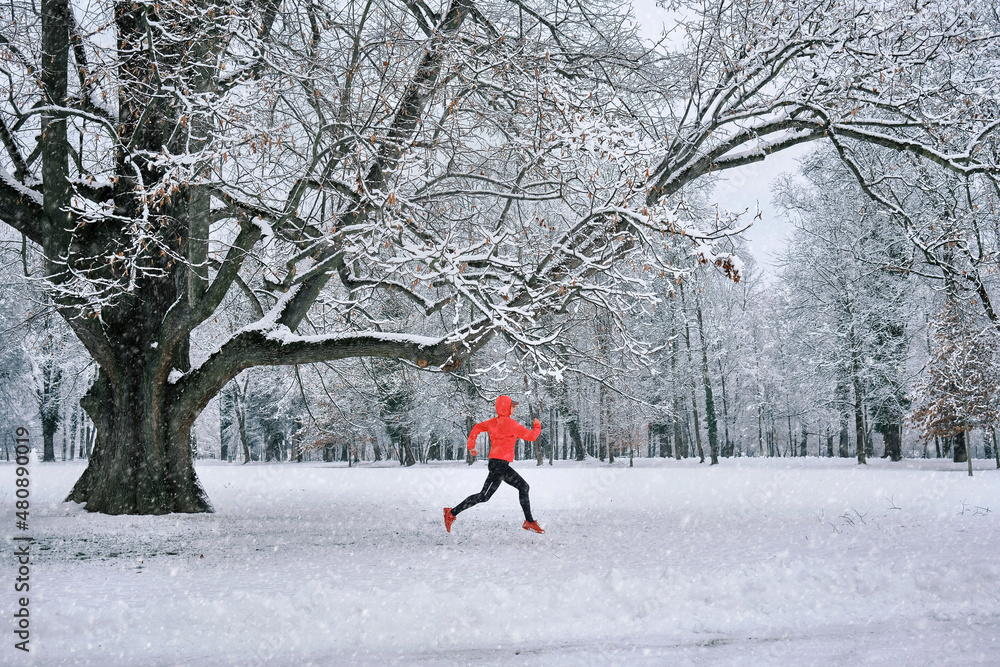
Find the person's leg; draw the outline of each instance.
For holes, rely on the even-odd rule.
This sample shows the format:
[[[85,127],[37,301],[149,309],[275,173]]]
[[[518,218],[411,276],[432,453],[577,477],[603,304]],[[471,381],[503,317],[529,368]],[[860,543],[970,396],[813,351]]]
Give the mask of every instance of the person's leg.
[[[508,464],[503,472],[503,481],[517,489],[519,493],[519,499],[526,521],[533,522],[532,514],[530,509],[529,492],[530,487],[526,481]]]
[[[502,476],[498,466],[494,464],[495,459],[490,459],[488,466],[489,473],[482,489],[479,493],[472,494],[451,510],[452,515],[457,515],[461,512],[477,504],[488,501],[500,486],[502,480]]]

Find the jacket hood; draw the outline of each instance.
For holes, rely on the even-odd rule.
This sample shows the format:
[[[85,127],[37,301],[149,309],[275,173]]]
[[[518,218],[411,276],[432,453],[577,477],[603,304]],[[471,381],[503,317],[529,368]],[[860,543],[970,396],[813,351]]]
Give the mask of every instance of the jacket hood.
[[[509,396],[501,395],[496,399],[495,406],[496,412],[498,416],[509,417],[512,411],[512,400]]]

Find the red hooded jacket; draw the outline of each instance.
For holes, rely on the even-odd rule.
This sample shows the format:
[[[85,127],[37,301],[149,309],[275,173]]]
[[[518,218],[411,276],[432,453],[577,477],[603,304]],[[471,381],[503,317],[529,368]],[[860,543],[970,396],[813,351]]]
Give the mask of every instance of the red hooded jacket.
[[[514,448],[517,440],[521,439],[531,442],[537,439],[541,431],[541,423],[536,423],[533,429],[529,430],[510,417],[512,410],[512,398],[502,394],[496,401],[495,406],[498,417],[476,424],[473,428],[469,436],[467,445],[469,450],[475,449],[478,435],[484,431],[489,433],[491,446],[490,451],[490,458],[512,461],[514,456]]]

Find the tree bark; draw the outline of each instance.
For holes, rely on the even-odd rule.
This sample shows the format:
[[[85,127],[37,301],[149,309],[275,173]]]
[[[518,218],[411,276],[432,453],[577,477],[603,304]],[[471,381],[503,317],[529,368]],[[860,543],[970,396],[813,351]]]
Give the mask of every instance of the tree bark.
[[[696,395],[696,381],[693,374],[694,366],[691,345],[690,327],[685,316],[685,338],[687,355],[689,366],[692,372],[690,388],[692,407],[692,411],[694,422],[694,436],[700,463],[705,463],[705,457],[700,434],[700,423]]]
[[[608,437],[608,432],[610,421],[610,404],[606,401],[601,413],[604,417],[604,428],[603,426],[602,431],[607,451],[609,464],[613,464],[615,455],[613,450],[614,444],[611,438]]]
[[[570,403],[567,383],[564,379],[559,385],[559,397],[560,409],[565,416],[564,425],[575,450],[574,458],[580,461],[585,460],[586,454],[579,429],[578,416],[577,412],[573,409]],[[566,458],[565,448],[563,458]]]
[[[237,411],[236,416],[239,429],[239,434],[244,456],[244,464],[249,463],[252,459],[248,436],[246,429],[245,393],[246,385],[245,383],[243,393],[237,393]]]
[[[793,438],[792,427],[792,423],[791,416],[790,413],[787,417],[788,432],[789,456],[793,457],[797,456],[796,445]],[[787,400],[786,402],[786,407],[788,407]]]
[[[966,428],[964,432],[965,436],[964,439],[966,447],[966,455],[968,466],[968,476],[973,477],[973,453],[971,439],[971,431],[966,422]]]
[[[558,422],[555,409],[550,407],[549,414],[549,419],[551,435],[549,439],[549,466],[553,465],[555,451],[558,441]]]
[[[680,417],[681,411],[681,399],[679,393],[679,376],[678,376],[676,359],[678,352],[678,348],[676,336],[673,336],[671,342],[671,369],[673,400],[673,414],[672,419],[673,423],[674,451],[675,460],[681,460],[682,456],[681,451],[683,443],[684,447],[684,457],[687,457],[687,447],[683,440],[681,429]]]
[[[866,464],[866,447],[864,409],[864,401],[860,377],[861,365],[859,358],[859,344],[854,326],[852,321],[848,331],[849,336],[848,341],[850,348],[852,381],[854,392],[855,425],[857,444],[857,456],[858,464]],[[847,313],[848,317],[853,317],[852,309],[848,303]]]
[[[764,456],[764,447],[763,424],[763,404],[758,401],[757,410],[758,440],[758,452],[760,456]]]
[[[968,453],[967,442],[967,431],[960,431],[952,437],[952,444],[953,462],[958,463],[966,462],[970,458]]]
[[[727,458],[734,456],[734,448],[733,443],[730,439],[728,427],[728,403],[725,376],[722,365],[721,358],[718,363],[720,373],[719,375],[722,391],[723,413],[724,437],[724,443],[722,452],[722,456]]]
[[[87,468],[66,500],[84,503],[87,510],[111,514],[163,514],[173,512],[211,512],[212,508],[195,475],[189,438],[191,429],[169,424],[165,401],[146,381],[142,367],[123,366],[120,382],[112,384],[103,370],[81,403],[95,424],[97,433],[94,449]]]
[[[71,409],[69,433],[70,444],[69,447],[69,460],[72,461],[74,459],[78,437],[79,426],[78,425],[78,417],[79,407],[74,405]]]
[[[470,434],[472,430],[475,425],[475,421],[471,415],[466,415],[466,434]],[[473,456],[467,446],[465,448],[465,460],[468,465],[472,465],[477,458]]]
[[[534,443],[534,451],[536,462],[536,466],[543,466],[544,449],[549,437],[546,429]],[[529,407],[529,416],[532,422],[536,419],[540,420],[541,414],[539,409],[532,403]],[[537,397],[537,386],[535,392]]]
[[[230,443],[236,430],[236,405],[237,399],[235,395],[237,390],[234,382],[230,382],[221,392],[219,402],[220,417],[219,422],[220,444],[220,459],[227,462],[230,452]]]
[[[42,386],[38,391],[39,411],[43,440],[43,462],[55,462],[54,445],[54,437],[60,421],[60,395],[61,371],[56,365],[52,358],[45,360],[41,367]]]
[[[995,428],[991,428],[994,454],[996,461],[997,468],[1000,469],[1000,449],[998,449],[998,442]]]
[[[401,463],[408,467],[415,465],[416,461],[414,459],[410,434],[408,426],[405,425],[401,427],[401,431],[399,435],[399,442],[401,449]]]
[[[901,451],[902,425],[899,423],[887,424],[883,431],[883,435],[885,444],[885,454],[894,462],[902,460]]]
[[[700,305],[700,301],[696,296],[696,311],[701,348],[703,381],[706,401],[706,417],[711,459],[711,465],[719,464],[718,429],[717,420],[709,372],[709,368],[707,356],[707,348],[704,333],[702,311]]]
[[[863,410],[863,404],[861,396],[860,383],[856,377],[854,381],[855,387],[855,425],[857,449],[857,458],[858,464],[866,464],[866,451],[865,434]]]

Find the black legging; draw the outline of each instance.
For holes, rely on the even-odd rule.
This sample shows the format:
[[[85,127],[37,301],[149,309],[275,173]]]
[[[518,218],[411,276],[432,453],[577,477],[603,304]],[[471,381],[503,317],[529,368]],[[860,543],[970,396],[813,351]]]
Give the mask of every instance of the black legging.
[[[468,497],[452,510],[452,514],[456,515],[472,506],[489,500],[499,487],[502,481],[516,488],[519,493],[519,499],[526,521],[533,521],[530,508],[529,497],[529,485],[510,465],[507,461],[500,459],[490,459],[488,463],[488,476],[481,491]]]

